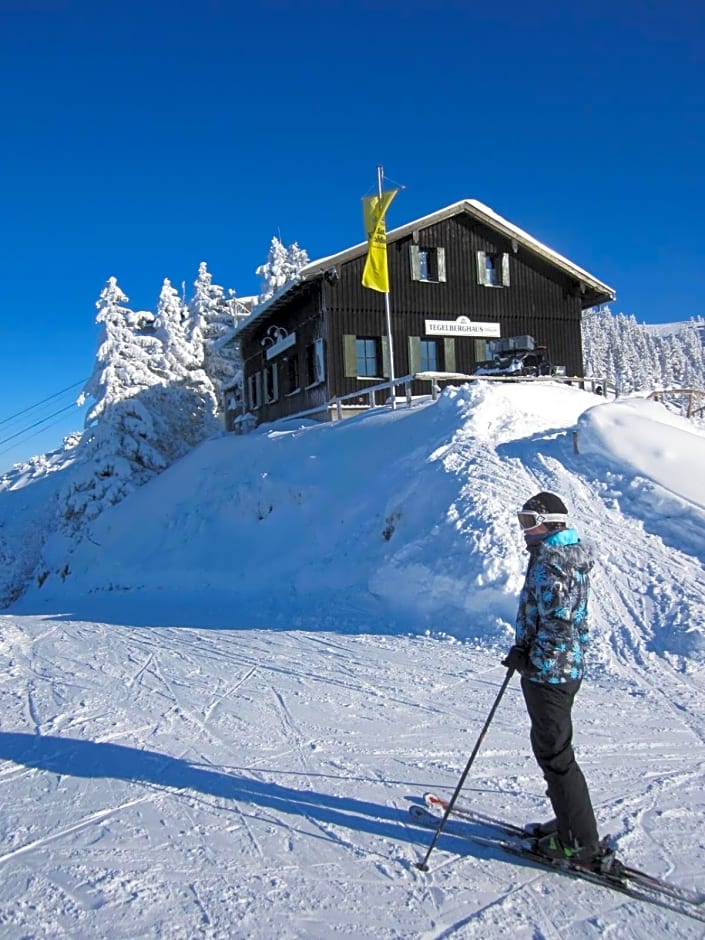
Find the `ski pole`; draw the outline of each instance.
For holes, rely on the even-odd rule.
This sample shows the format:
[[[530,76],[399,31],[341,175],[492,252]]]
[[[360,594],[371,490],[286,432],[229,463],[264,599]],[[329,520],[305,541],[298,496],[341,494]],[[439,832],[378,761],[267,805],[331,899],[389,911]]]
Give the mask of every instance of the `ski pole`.
[[[463,786],[486,733],[494,717],[496,710],[514,672],[514,668],[510,667],[507,672],[498,694],[461,777],[441,819],[423,861],[415,863],[417,868],[424,872],[428,871],[428,860],[453,808],[457,798]]]

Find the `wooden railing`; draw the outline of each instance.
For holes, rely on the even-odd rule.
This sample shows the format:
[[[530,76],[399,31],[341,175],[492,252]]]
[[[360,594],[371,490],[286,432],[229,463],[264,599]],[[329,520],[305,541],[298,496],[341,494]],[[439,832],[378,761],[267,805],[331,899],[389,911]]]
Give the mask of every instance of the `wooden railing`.
[[[670,389],[654,391],[648,397],[652,400],[659,401],[665,397],[682,397],[687,396],[688,400],[687,411],[687,417],[690,418],[705,412],[705,390],[701,389]],[[698,398],[703,399],[703,403],[698,408],[694,407],[694,401]]]
[[[474,381],[528,382],[560,382],[577,385],[581,388],[606,396],[607,392],[607,383],[604,378],[559,376],[489,376],[442,372],[420,372],[390,381],[374,385],[364,389],[333,398],[328,406],[328,410],[335,410],[337,420],[343,418],[343,403],[350,402],[346,407],[359,407],[361,410],[378,406],[377,393],[387,392],[381,404],[388,404],[392,398],[390,394],[394,388],[395,402],[401,398],[409,408],[414,404],[411,392],[411,382],[429,382],[429,393],[435,402],[441,390],[441,384]],[[396,391],[401,386],[405,387],[403,396],[397,396]],[[303,417],[303,412],[292,417]]]

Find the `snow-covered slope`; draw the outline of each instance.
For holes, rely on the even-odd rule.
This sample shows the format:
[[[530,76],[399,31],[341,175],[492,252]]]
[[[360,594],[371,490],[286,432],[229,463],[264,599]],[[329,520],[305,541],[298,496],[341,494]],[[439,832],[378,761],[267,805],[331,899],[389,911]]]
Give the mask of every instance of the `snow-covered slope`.
[[[25,463],[17,465],[0,477],[0,609],[21,595],[35,572],[42,554],[44,543],[56,526],[57,503],[63,482],[72,471],[76,456],[76,445],[80,435],[72,435],[67,438],[63,447],[49,454],[35,457]]]
[[[684,329],[693,325],[693,319],[689,320],[655,324],[656,323],[645,323],[641,325],[649,332],[661,336],[672,336],[677,334]],[[696,320],[696,324],[705,345],[705,325]]]
[[[535,490],[547,488],[562,493],[582,534],[596,542],[592,659],[576,710],[576,743],[603,832],[612,832],[630,862],[694,887],[705,887],[705,718],[705,489],[699,480],[705,452],[703,432],[654,403],[636,399],[614,402],[550,383],[518,386],[475,383],[409,409],[379,410],[337,425],[277,428],[209,441],[96,521],[79,547],[55,538],[46,547],[48,576],[0,618],[2,836],[0,926],[3,937],[378,937],[703,937],[703,924],[513,862],[450,833],[441,838],[427,876],[413,869],[431,836],[410,824],[406,808],[426,790],[452,791],[499,689],[525,557],[513,511]],[[547,813],[543,782],[529,754],[527,722],[517,683],[511,683],[462,795],[484,812],[521,822]]]
[[[705,465],[704,432],[655,403],[636,398],[610,402],[574,388],[551,384],[513,385],[478,383],[446,392],[439,401],[393,412],[384,409],[335,425],[269,429],[245,437],[225,436],[205,443],[118,506],[102,514],[78,548],[56,538],[47,551],[49,577],[20,603],[27,612],[61,609],[91,619],[117,617],[136,623],[235,626],[280,626],[380,632],[443,632],[462,639],[507,636],[525,564],[523,547],[516,531],[515,510],[534,491],[550,488],[564,495],[584,533],[597,543],[601,561],[596,596],[611,595],[605,610],[621,609],[638,645],[687,655],[705,647],[703,620],[684,613],[705,600],[701,581],[705,515],[705,488],[698,468]],[[633,570],[649,566],[654,573],[644,586],[650,617],[636,617],[631,608]],[[614,645],[614,636],[605,628],[602,646]]]

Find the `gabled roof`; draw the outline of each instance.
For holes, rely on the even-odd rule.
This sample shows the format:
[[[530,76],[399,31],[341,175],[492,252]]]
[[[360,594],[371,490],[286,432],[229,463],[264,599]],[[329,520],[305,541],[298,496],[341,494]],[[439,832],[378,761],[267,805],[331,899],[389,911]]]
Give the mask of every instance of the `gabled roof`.
[[[615,299],[615,290],[498,214],[478,200],[464,199],[387,232],[388,245],[415,232],[457,215],[466,214],[517,243],[562,271],[580,284],[588,301],[586,307]],[[367,240],[340,252],[311,262],[301,270],[297,278],[286,285],[266,302],[254,309],[252,316],[237,328],[234,335],[238,334],[262,315],[278,307],[302,284],[320,277],[332,268],[365,255],[368,247]]]

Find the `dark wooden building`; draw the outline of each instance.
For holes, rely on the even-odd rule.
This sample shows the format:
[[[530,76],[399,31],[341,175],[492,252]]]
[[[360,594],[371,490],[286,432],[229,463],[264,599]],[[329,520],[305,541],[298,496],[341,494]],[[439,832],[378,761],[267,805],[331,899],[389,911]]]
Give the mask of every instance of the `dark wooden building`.
[[[392,230],[387,234],[394,378],[426,372],[471,373],[479,362],[488,359],[488,342],[495,338],[527,335],[546,348],[552,361],[564,364],[569,375],[582,376],[581,310],[614,299],[614,290],[474,199],[462,201]],[[334,415],[328,405],[334,397],[359,392],[362,405],[367,388],[390,379],[390,367],[384,294],[362,287],[361,276],[367,253],[367,242],[310,264],[300,272],[300,277],[253,311],[232,336],[239,343],[244,367],[243,401],[237,407],[260,423],[304,412],[324,420]],[[429,384],[413,382],[412,394],[428,394]],[[231,427],[237,414],[232,407],[226,423]]]

